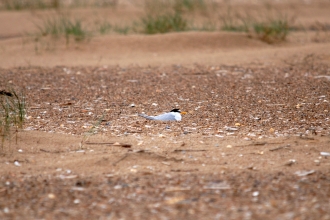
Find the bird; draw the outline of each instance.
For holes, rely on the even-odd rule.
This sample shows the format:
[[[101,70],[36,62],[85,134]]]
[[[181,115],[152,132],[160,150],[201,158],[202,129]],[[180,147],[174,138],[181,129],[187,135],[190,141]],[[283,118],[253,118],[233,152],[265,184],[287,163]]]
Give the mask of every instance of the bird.
[[[182,112],[178,109],[172,109],[170,112],[162,114],[155,116],[149,116],[145,114],[139,114],[139,116],[143,117],[150,120],[167,121],[181,121],[182,117],[181,115],[183,114],[187,114],[187,112]]]

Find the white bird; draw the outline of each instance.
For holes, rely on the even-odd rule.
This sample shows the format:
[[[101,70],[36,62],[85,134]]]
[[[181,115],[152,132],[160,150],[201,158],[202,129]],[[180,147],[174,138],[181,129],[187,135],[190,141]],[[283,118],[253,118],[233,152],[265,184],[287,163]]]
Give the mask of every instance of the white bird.
[[[181,121],[182,117],[181,114],[185,114],[188,112],[182,112],[178,109],[174,109],[167,113],[166,113],[156,116],[149,116],[145,114],[139,114],[139,116],[143,117],[150,120],[167,121]]]

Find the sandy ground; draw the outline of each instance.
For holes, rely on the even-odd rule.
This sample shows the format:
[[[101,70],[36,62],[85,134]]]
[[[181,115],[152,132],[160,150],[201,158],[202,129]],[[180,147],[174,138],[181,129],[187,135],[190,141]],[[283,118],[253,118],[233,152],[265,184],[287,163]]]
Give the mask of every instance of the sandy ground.
[[[241,33],[219,32],[190,32],[148,36],[144,35],[109,35],[92,37],[89,43],[66,45],[60,40],[51,45],[37,45],[22,33],[34,30],[33,22],[48,12],[10,12],[0,11],[0,19],[9,22],[0,22],[0,89],[5,89],[9,86],[25,91],[28,107],[27,119],[23,130],[13,134],[1,150],[0,165],[0,219],[264,219],[330,219],[330,142],[330,38],[327,31],[316,31],[310,30],[293,32],[285,43],[272,45],[250,38]],[[327,1],[311,1],[303,5],[291,0],[288,4],[276,5],[295,14],[299,25],[309,26],[318,22],[326,22],[330,17]],[[137,115],[142,112],[153,115],[172,109],[179,108],[188,112],[181,122],[171,123],[148,121]],[[108,15],[116,19],[128,18],[123,15],[139,16],[140,11],[132,6],[126,6]],[[80,9],[73,12],[81,15],[96,14],[88,9]],[[244,5],[236,1],[236,7],[253,8],[253,4]],[[100,14],[107,13],[107,9],[98,9]]]

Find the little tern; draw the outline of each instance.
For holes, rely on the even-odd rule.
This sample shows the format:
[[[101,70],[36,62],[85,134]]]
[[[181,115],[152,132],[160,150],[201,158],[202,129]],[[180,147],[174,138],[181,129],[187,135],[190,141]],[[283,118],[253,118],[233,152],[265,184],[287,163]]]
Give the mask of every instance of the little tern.
[[[181,115],[184,114],[188,113],[186,112],[182,112],[178,109],[174,109],[167,113],[166,113],[156,116],[149,116],[145,114],[139,114],[139,116],[143,117],[150,120],[167,121],[181,121],[182,117]]]

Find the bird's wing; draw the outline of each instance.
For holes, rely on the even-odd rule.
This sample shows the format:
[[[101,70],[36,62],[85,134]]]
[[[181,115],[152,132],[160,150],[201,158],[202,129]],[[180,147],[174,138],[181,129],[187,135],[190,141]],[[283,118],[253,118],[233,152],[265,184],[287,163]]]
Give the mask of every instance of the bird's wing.
[[[174,121],[178,120],[174,117],[176,116],[170,113],[164,113],[166,114],[157,115],[159,116],[154,116],[154,120],[169,121]]]
[[[147,114],[139,114],[139,116],[143,117],[150,120],[158,120],[154,118],[156,117],[145,115]]]

